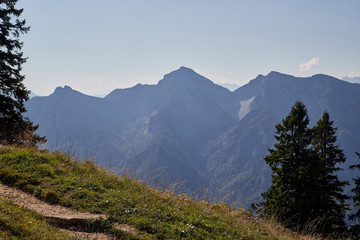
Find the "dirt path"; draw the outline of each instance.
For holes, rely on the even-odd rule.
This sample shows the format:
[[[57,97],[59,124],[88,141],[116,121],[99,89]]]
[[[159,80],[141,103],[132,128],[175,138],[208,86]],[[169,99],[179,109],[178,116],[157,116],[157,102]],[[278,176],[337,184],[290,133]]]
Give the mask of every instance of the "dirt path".
[[[16,202],[20,205],[30,209],[34,210],[44,217],[52,219],[64,219],[68,220],[75,219],[73,220],[79,219],[88,220],[101,218],[106,218],[106,216],[98,214],[84,213],[73,210],[63,207],[59,205],[51,205],[36,198],[30,194],[14,188],[9,187],[0,183],[0,197]]]
[[[115,240],[117,239],[113,237],[106,234],[100,233],[89,233],[85,232],[71,231],[62,229],[60,230],[66,233],[70,236],[78,238],[84,240]]]
[[[36,198],[32,195],[24,192],[15,188],[10,187],[5,185],[0,182],[0,197],[9,200],[13,201],[17,203],[21,206],[28,208],[37,212],[41,215],[45,217],[50,223],[55,223],[62,226],[75,226],[78,224],[80,225],[88,220],[92,220],[101,218],[106,219],[106,215],[97,214],[85,213],[73,210],[63,207],[59,205],[51,205]],[[62,230],[72,236],[75,236],[81,239],[91,239],[108,240],[117,239],[112,236],[103,233],[89,232],[83,232],[78,229],[76,231]],[[115,227],[122,230],[134,233],[137,230],[128,225],[123,224],[119,224]]]

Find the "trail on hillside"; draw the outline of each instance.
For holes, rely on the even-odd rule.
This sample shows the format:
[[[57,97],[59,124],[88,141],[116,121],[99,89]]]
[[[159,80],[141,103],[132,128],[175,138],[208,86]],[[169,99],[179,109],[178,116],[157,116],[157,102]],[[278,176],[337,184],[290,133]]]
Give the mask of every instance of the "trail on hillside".
[[[0,196],[6,199],[16,202],[21,206],[34,210],[44,217],[56,219],[56,218],[68,220],[75,219],[79,219],[88,220],[97,219],[101,217],[106,219],[105,215],[86,213],[81,212],[73,210],[63,207],[59,205],[51,205],[45,202],[38,199],[32,195],[24,192],[15,188],[4,185],[0,182]]]
[[[62,226],[75,226],[79,225],[79,228],[74,227],[75,231],[72,231],[63,229],[61,230],[65,232],[72,236],[77,237],[81,239],[97,239],[104,240],[117,239],[112,236],[103,233],[93,232],[87,232],[81,231],[81,226],[86,221],[99,219],[101,218],[106,219],[106,215],[80,212],[75,210],[69,209],[59,205],[52,205],[38,199],[34,196],[28,193],[22,191],[18,189],[11,187],[5,185],[0,182],[0,197],[17,203],[19,205],[35,211],[39,214],[46,218],[49,223],[51,223]],[[137,230],[126,224],[119,224],[113,227],[121,229],[121,230],[134,233]]]

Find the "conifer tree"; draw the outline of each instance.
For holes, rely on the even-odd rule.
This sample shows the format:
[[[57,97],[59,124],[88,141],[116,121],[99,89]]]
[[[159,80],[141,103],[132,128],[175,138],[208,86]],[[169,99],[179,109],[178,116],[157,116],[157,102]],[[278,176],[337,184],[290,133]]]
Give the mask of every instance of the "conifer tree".
[[[360,176],[353,179],[355,184],[355,186],[352,190],[352,192],[355,194],[352,197],[354,203],[355,213],[350,216],[350,220],[354,220],[354,224],[352,225],[350,230],[352,235],[353,235],[356,237],[360,238]],[[357,165],[352,165],[351,164],[350,169],[355,169],[360,170],[360,164],[355,164]],[[355,152],[357,153],[356,154],[359,158],[360,160],[360,153]]]
[[[340,181],[336,173],[342,169],[337,165],[340,163],[344,163],[346,158],[343,152],[336,143],[336,132],[337,128],[333,126],[333,121],[330,121],[330,117],[328,112],[324,112],[322,117],[313,128],[314,134],[312,142],[312,148],[314,152],[314,159],[313,174],[314,178],[313,183],[314,189],[313,198],[314,202],[312,203],[314,211],[313,216],[324,220],[320,221],[317,228],[325,235],[336,235],[345,231],[346,230],[345,217],[345,212],[347,209],[345,202],[348,198],[343,192],[343,187],[349,184],[347,181]]]
[[[282,124],[277,124],[275,138],[277,141],[274,145],[274,149],[269,149],[269,155],[265,157],[265,161],[270,167],[272,171],[272,184],[269,190],[263,194],[264,200],[260,205],[266,214],[275,218],[287,227],[295,230],[316,232],[326,236],[338,236],[347,228],[344,221],[346,206],[344,202],[348,197],[343,194],[343,187],[349,183],[344,181],[340,181],[335,173],[340,169],[336,164],[345,162],[345,157],[342,150],[336,145],[336,128],[332,127],[333,121],[330,121],[329,115],[326,111],[313,129],[308,128],[309,120],[306,108],[304,104],[298,101],[292,108],[288,116],[282,120]]]
[[[18,0],[0,0],[0,144],[12,144],[16,143],[20,144],[29,143],[32,145],[44,139],[33,133],[38,129],[26,118],[22,115],[26,110],[23,103],[29,99],[28,92],[23,84],[24,77],[21,73],[23,63],[25,63],[26,59],[21,51],[23,43],[19,41],[19,36],[28,32],[29,28],[26,24],[25,20],[20,20],[19,18],[23,10],[15,7]]]
[[[265,213],[270,216],[273,216],[287,227],[294,229],[305,225],[311,214],[311,209],[308,208],[306,199],[308,198],[308,189],[311,184],[309,176],[311,157],[310,145],[312,132],[308,128],[309,120],[306,107],[302,102],[298,101],[292,108],[288,116],[281,123],[276,125],[276,133],[275,138],[278,142],[274,144],[274,149],[269,149],[269,155],[265,157],[265,161],[270,167],[272,171],[272,184],[269,190],[262,194],[264,201],[260,205]]]

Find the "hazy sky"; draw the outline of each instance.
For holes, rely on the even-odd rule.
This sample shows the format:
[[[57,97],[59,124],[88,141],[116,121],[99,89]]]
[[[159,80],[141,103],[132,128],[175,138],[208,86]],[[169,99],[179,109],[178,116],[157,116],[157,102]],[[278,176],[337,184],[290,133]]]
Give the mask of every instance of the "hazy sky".
[[[189,67],[216,82],[244,84],[259,74],[266,74],[273,70],[297,76],[310,76],[317,73],[323,73],[337,77],[360,75],[360,0],[304,0],[300,1],[284,0],[251,0],[247,1],[232,0],[88,0],[19,0],[18,7],[24,8],[23,17],[31,27],[31,31],[21,38],[24,42],[24,54],[29,58],[22,71],[26,76],[25,84],[27,88],[40,95],[48,95],[58,86],[68,85],[75,89],[88,94],[96,94],[109,92],[114,89],[130,87],[138,83],[150,84],[157,83],[163,75],[182,66]]]

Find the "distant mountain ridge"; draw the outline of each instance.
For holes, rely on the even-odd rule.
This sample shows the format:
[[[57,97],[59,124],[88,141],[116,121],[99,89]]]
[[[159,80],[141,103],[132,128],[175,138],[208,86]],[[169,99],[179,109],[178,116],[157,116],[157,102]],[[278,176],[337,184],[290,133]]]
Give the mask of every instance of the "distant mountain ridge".
[[[356,83],[360,84],[360,76],[356,76],[358,77],[343,77],[342,80],[347,81],[351,83]]]
[[[155,85],[137,85],[131,88],[114,90],[103,98],[91,97],[71,89],[70,87],[58,88],[49,97],[33,97],[26,105],[30,119],[40,125],[39,134],[47,136],[49,149],[75,149],[80,157],[94,157],[98,163],[119,173],[128,172],[151,183],[174,188],[176,191],[199,194],[209,189],[212,197],[236,204],[247,205],[259,199],[260,193],[265,191],[270,184],[270,171],[263,158],[274,142],[275,124],[287,115],[295,101],[300,100],[307,106],[312,126],[321,116],[326,109],[338,130],[338,144],[343,148],[348,159],[346,166],[356,161],[354,151],[360,151],[360,85],[346,82],[326,75],[320,74],[307,78],[300,78],[272,71],[266,76],[260,75],[245,85],[232,92],[225,88],[215,84],[210,80],[185,67],[181,68],[166,75]],[[341,177],[348,179],[355,173],[345,170]]]

